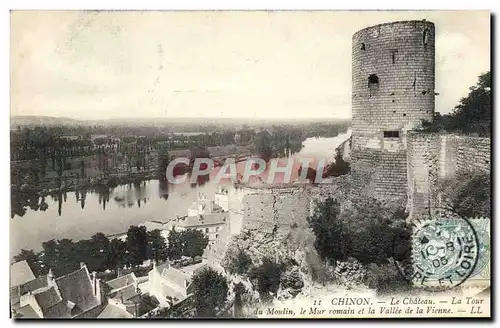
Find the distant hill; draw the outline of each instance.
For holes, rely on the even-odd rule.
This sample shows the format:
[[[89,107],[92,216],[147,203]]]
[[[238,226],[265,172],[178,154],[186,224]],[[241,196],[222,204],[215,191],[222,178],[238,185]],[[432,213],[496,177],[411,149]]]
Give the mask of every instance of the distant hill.
[[[10,121],[11,129],[15,129],[19,126],[23,127],[28,126],[42,126],[63,125],[75,125],[84,124],[84,122],[79,120],[69,118],[61,117],[39,116],[11,116]]]
[[[110,126],[155,126],[159,127],[164,126],[174,126],[187,124],[192,125],[230,125],[267,126],[285,124],[308,123],[333,123],[349,121],[351,119],[319,118],[302,119],[280,118],[239,118],[217,117],[204,117],[186,118],[178,117],[166,118],[162,117],[158,118],[124,118],[102,119],[80,120],[63,117],[39,116],[13,116],[10,120],[11,129],[15,129],[19,126],[24,127],[36,126],[79,125],[89,126],[93,125]]]

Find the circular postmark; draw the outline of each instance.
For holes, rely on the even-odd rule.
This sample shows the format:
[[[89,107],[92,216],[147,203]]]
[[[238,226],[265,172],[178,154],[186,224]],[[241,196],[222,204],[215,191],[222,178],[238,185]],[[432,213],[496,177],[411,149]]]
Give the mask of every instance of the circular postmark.
[[[421,221],[412,222],[412,230],[410,234],[396,238],[394,245],[394,257],[396,266],[400,274],[417,288],[423,288],[433,291],[439,291],[456,287],[465,281],[474,271],[478,262],[479,254],[479,243],[478,236],[473,226],[467,219],[457,216],[444,216]]]

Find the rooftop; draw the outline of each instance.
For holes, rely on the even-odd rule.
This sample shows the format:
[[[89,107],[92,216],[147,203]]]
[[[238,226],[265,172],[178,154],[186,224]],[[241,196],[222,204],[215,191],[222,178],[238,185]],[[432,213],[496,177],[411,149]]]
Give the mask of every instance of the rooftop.
[[[40,318],[38,315],[30,305],[29,304],[20,308],[16,311],[21,317],[22,318]]]
[[[219,213],[203,214],[195,216],[189,216],[177,219],[177,225],[186,228],[205,226],[213,225],[224,224],[228,221],[229,217],[229,212],[221,212]]]
[[[138,280],[133,272],[130,273],[125,275],[106,282],[106,284],[110,286],[112,290],[122,288],[128,285],[132,284]]]
[[[11,269],[10,271],[11,275],[10,277],[11,287],[17,286],[23,284],[32,280],[35,279],[35,276],[28,264],[26,260],[16,262],[11,265]]]
[[[56,283],[63,299],[68,300],[74,303],[75,307],[73,310],[73,316],[96,307],[99,303],[93,292],[92,284],[86,267],[84,266],[78,270],[56,279]]]
[[[107,305],[104,309],[97,317],[98,318],[112,319],[116,319],[133,318],[133,315],[121,308],[112,304],[107,304]]]

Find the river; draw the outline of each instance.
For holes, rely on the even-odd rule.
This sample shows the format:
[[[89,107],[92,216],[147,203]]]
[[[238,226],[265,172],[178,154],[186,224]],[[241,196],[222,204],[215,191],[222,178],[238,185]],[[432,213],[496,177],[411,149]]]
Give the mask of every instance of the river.
[[[187,209],[196,198],[198,193],[205,193],[208,197],[212,197],[217,187],[212,181],[193,187],[188,184],[175,186],[162,183],[157,180],[150,180],[135,185],[131,184],[119,186],[105,193],[99,192],[68,192],[60,198],[48,196],[45,201],[49,207],[44,211],[28,209],[22,217],[16,216],[10,220],[10,250],[11,256],[17,254],[23,249],[41,250],[42,242],[52,239],[58,239],[67,238],[75,240],[86,239],[98,232],[106,234],[113,234],[126,231],[130,225],[137,225],[149,220],[166,221],[171,217],[187,215]],[[325,157],[329,163],[334,159],[334,150],[350,135],[349,131],[332,138],[308,138],[303,143],[303,148],[294,157]]]

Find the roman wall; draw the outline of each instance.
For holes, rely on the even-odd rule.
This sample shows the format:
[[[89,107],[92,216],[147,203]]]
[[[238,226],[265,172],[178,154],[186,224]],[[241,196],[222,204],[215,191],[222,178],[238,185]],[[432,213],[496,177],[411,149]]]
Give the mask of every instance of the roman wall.
[[[466,172],[475,172],[490,173],[491,153],[491,139],[463,135],[411,132],[407,138],[408,147],[407,151],[408,191],[408,202],[411,219],[425,218],[434,213],[439,205],[437,190],[438,183],[443,179],[449,179]]]
[[[242,199],[243,218],[243,229],[250,230],[254,229],[271,233],[274,231],[288,231],[291,227],[296,225],[300,227],[306,225],[306,220],[310,212],[310,198],[306,189],[302,187],[295,187],[289,186],[287,187],[272,187],[256,189],[252,192],[248,192]]]

